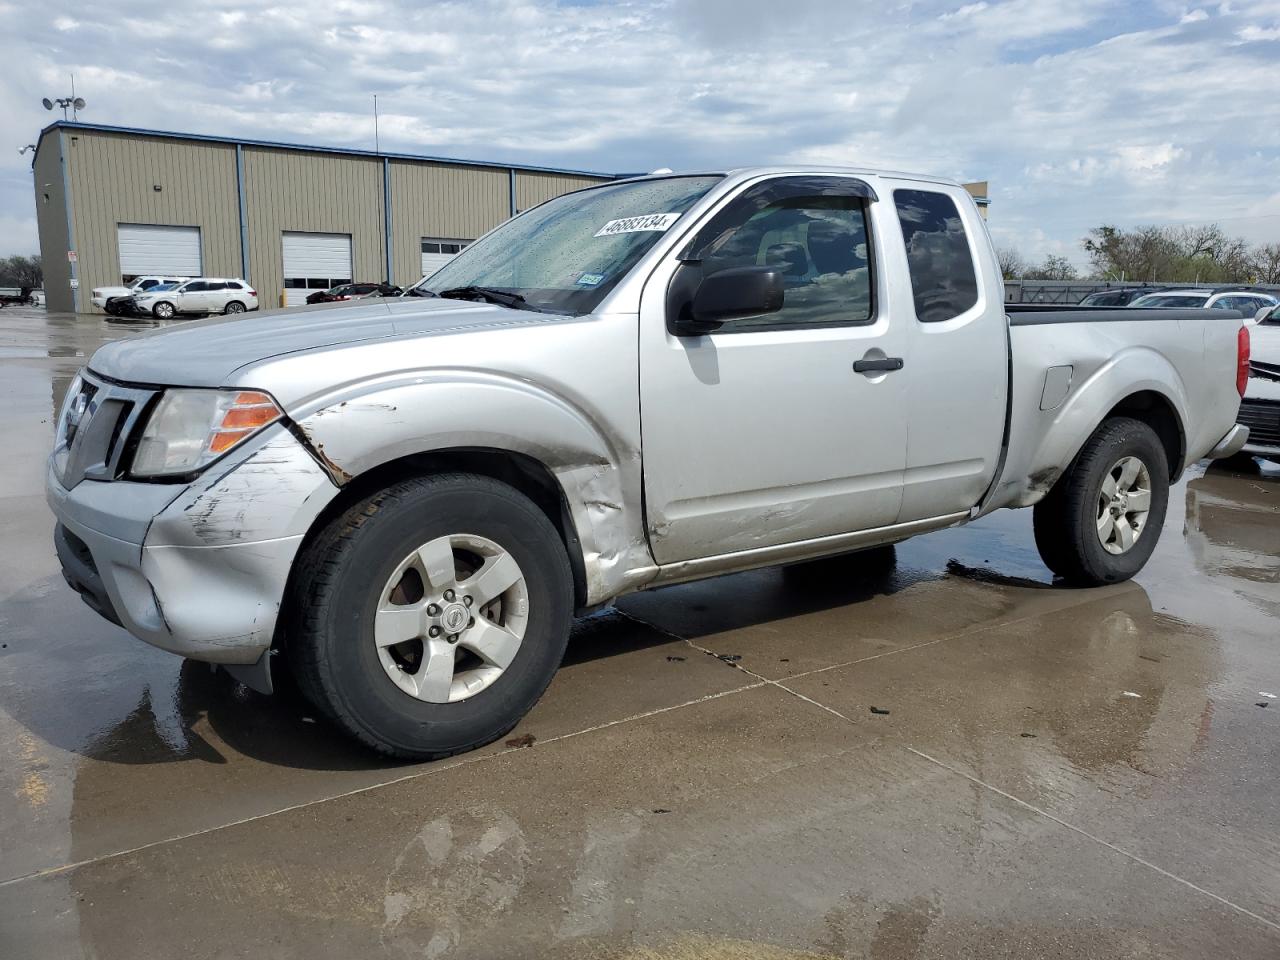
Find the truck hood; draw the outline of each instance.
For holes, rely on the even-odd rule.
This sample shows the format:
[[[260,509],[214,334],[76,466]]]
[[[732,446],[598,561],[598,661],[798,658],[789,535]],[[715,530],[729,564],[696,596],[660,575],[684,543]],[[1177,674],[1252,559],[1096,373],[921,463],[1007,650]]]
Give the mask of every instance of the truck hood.
[[[228,385],[235,370],[270,358],[349,343],[407,335],[455,333],[514,324],[547,322],[551,316],[489,304],[449,299],[414,298],[407,300],[337,303],[189,322],[102,346],[88,363],[94,372],[123,382],[172,386],[213,387]]]

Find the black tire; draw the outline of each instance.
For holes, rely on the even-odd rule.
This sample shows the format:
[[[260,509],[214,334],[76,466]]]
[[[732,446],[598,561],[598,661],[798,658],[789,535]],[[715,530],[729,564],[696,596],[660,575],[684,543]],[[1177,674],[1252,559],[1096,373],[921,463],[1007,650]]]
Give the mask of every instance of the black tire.
[[[1035,540],[1043,562],[1056,574],[1075,585],[1100,585],[1126,581],[1140,571],[1155,549],[1167,510],[1170,476],[1166,452],[1154,431],[1146,424],[1130,418],[1118,417],[1104,421],[1091,436],[1046,497],[1034,506],[1033,517]],[[1130,548],[1119,555],[1106,551],[1098,534],[1098,507],[1103,482],[1115,464],[1127,457],[1135,457],[1145,465],[1151,484],[1151,503],[1145,524]]]
[[[237,314],[245,312],[245,305],[239,301],[231,300],[224,307],[223,314]]]
[[[161,319],[170,319],[175,315],[176,311],[173,305],[166,301],[160,301],[152,306],[152,313],[154,317]]]
[[[288,656],[302,692],[321,712],[359,741],[383,754],[404,759],[435,759],[478,748],[503,736],[529,711],[550,683],[564,654],[573,610],[573,579],[564,546],[554,526],[533,502],[510,486],[484,476],[453,473],[404,480],[357,503],[327,525],[299,559],[286,610]],[[496,682],[467,699],[448,703],[429,703],[404,693],[384,672],[373,641],[373,621],[381,590],[400,559],[436,537],[464,532],[485,537],[502,546],[519,564],[529,591],[529,617],[519,651]]]

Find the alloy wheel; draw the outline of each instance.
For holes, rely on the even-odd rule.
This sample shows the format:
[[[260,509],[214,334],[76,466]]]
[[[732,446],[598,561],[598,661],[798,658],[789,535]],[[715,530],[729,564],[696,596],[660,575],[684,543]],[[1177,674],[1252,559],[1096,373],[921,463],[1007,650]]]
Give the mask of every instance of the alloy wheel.
[[[404,692],[420,700],[437,703],[456,702],[470,698],[498,681],[519,652],[528,622],[529,593],[523,573],[513,556],[492,540],[472,534],[455,534],[437,538],[423,545],[399,563],[382,590],[374,620],[374,641],[384,673]]]
[[[1098,539],[1109,554],[1120,555],[1130,550],[1144,531],[1151,508],[1152,486],[1148,467],[1138,457],[1128,456],[1118,461],[1105,475],[1098,496],[1096,520]]]

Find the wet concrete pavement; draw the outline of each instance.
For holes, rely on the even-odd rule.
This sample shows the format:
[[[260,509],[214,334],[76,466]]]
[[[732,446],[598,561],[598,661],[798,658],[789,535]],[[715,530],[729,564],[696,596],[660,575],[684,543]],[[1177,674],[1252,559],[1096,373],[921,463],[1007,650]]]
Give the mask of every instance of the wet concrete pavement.
[[[0,310],[0,423],[10,448],[0,470],[0,900],[0,957],[637,957],[1280,957],[1280,699],[1280,601],[1280,471],[1195,470],[1175,489],[1158,552],[1136,582],[1094,591],[1055,587],[1035,554],[1026,510],[900,544],[895,555],[745,574],[638,595],[577,625],[566,662],[541,703],[510,737],[534,737],[435,764],[388,765],[348,744],[292,697],[264,698],[203,667],[149,648],[91,613],[59,578],[41,486],[56,404],[79,365],[101,340],[135,334],[136,327],[21,310]]]

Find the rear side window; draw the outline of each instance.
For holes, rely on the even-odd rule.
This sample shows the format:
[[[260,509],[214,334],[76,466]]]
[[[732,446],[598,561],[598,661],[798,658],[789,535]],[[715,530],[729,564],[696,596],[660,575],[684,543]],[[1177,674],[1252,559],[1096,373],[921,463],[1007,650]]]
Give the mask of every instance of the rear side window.
[[[894,200],[904,237],[917,319],[923,322],[939,322],[952,319],[974,306],[978,298],[976,271],[959,211],[951,197],[941,193],[919,190],[894,190]]]

